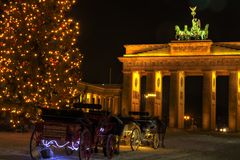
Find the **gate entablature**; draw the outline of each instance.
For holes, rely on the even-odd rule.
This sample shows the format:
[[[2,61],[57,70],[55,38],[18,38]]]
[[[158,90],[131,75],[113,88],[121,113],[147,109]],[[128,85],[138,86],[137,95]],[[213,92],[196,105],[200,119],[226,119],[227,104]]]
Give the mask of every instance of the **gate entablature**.
[[[202,41],[171,41],[173,42],[169,43],[170,49],[170,54],[173,55],[194,55],[192,56],[201,55],[211,55],[211,47],[213,43],[211,40],[206,40]]]
[[[132,45],[125,45],[126,53],[123,57],[119,57],[119,59],[123,64],[123,71],[130,71],[130,72],[135,70],[139,71],[150,70],[157,70],[166,71],[175,70],[196,71],[213,70],[217,71],[236,70],[240,70],[240,42],[220,42],[214,43],[211,41],[173,41],[168,44]]]
[[[126,51],[123,57],[148,57],[152,56],[155,57],[176,56],[193,55],[191,56],[198,55],[199,51],[204,53],[201,55],[240,55],[240,42],[213,42],[210,40],[199,41],[197,40],[193,40],[191,41],[171,41],[170,43],[166,44],[134,44],[124,45],[124,47]],[[182,46],[176,49],[180,51],[180,53],[176,52],[169,52],[171,51],[171,46]],[[206,54],[202,48],[206,47],[205,48]],[[179,54],[182,52],[184,54]],[[175,49],[173,48],[172,48],[173,51]],[[188,52],[183,52],[186,51]]]

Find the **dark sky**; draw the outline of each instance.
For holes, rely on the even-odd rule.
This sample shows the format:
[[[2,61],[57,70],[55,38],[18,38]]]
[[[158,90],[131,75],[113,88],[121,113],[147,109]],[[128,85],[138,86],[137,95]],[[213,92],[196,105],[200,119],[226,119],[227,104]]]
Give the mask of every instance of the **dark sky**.
[[[122,67],[117,57],[122,56],[124,52],[123,44],[132,44],[167,43],[174,39],[174,26],[179,25],[183,27],[184,24],[191,26],[191,20],[192,18],[189,6],[197,5],[198,7],[196,17],[200,19],[203,27],[206,23],[210,23],[209,32],[209,38],[216,42],[217,41],[240,41],[240,0],[79,0],[73,9],[73,16],[80,22],[81,30],[80,28],[79,47],[84,55],[83,70],[83,81],[91,83],[109,83],[109,69],[112,68],[112,83],[121,83],[122,79],[122,75],[121,71]]]

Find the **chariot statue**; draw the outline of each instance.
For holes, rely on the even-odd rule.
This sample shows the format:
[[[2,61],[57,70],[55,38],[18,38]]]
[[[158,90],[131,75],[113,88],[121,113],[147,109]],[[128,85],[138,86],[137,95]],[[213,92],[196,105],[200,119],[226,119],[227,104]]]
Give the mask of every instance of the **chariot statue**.
[[[177,24],[175,27],[176,35],[175,33],[175,38],[178,40],[204,40],[208,39],[208,32],[209,24],[206,24],[204,28],[205,29],[201,29],[201,23],[200,19],[195,18],[196,12],[197,7],[196,6],[194,7],[190,7],[192,18],[193,16],[192,22],[192,26],[189,30],[187,25],[184,25],[184,30],[181,30],[179,26]]]

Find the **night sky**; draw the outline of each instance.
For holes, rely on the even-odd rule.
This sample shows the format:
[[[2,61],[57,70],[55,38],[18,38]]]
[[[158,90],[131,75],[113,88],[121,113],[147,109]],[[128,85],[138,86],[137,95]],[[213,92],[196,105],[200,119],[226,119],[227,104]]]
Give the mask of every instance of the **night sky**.
[[[80,28],[79,47],[84,55],[83,70],[83,81],[91,83],[109,83],[109,70],[111,67],[112,73],[112,83],[122,83],[121,63],[118,61],[117,57],[122,56],[125,51],[123,47],[124,44],[134,44],[167,43],[174,39],[174,26],[179,24],[182,28],[185,23],[191,26],[191,20],[192,18],[189,6],[197,5],[198,7],[196,17],[201,20],[202,28],[206,23],[210,23],[209,32],[209,38],[214,41],[240,41],[240,8],[240,0],[78,0],[72,11],[73,15],[80,23]]]

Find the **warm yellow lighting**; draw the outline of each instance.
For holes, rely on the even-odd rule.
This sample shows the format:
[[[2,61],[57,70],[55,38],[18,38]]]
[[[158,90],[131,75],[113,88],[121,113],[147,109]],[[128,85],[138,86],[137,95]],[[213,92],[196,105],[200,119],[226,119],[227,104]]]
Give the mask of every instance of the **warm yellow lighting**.
[[[212,71],[212,91],[215,92],[216,92],[216,71]]]
[[[238,85],[237,84],[238,88],[238,93],[240,93],[240,71],[238,71],[237,81]]]
[[[220,129],[216,128],[216,131],[219,131],[225,133],[229,131],[229,129],[225,127],[221,128],[218,128]]]
[[[154,93],[147,93],[149,94],[145,94],[145,98],[157,97],[156,96],[156,94]]]
[[[91,97],[91,93],[87,93],[86,99],[87,103],[90,103]]]
[[[184,115],[184,120],[190,120],[190,116],[186,115],[185,117]]]
[[[140,90],[140,75],[138,71],[134,71],[132,74],[132,90],[135,91],[139,92]]]
[[[158,72],[155,72],[155,91],[157,92],[161,92],[162,90],[162,73],[160,71],[156,71]]]
[[[39,102],[56,107],[59,103],[57,103],[59,99],[65,99],[61,103],[66,102],[66,98],[71,98],[79,92],[72,89],[76,86],[76,80],[82,79],[75,71],[69,72],[74,68],[79,68],[83,58],[78,48],[71,46],[76,44],[78,37],[77,33],[79,32],[79,23],[70,18],[66,18],[66,13],[71,7],[76,0],[66,0],[54,1],[38,0],[30,3],[15,1],[14,2],[10,1],[6,4],[2,4],[1,11],[0,30],[2,31],[0,34],[0,62],[2,67],[0,71],[3,76],[1,76],[0,81],[4,85],[0,97],[2,101],[11,101],[14,103],[23,100],[19,103]],[[52,5],[57,6],[51,14],[47,14]],[[49,101],[45,98],[49,95],[46,93],[52,93],[57,90],[56,94],[51,95]],[[53,20],[50,23],[45,21],[49,18]],[[20,111],[12,111],[12,113],[20,113]],[[60,90],[65,93],[58,94]],[[54,25],[54,29],[50,28]],[[39,56],[40,59],[35,59]]]

